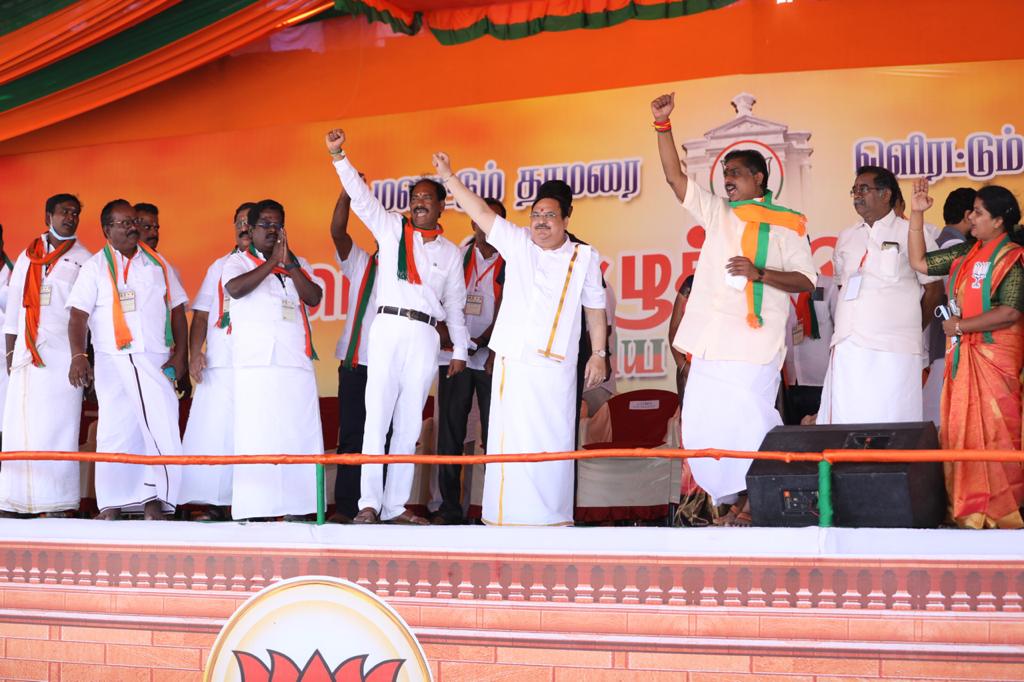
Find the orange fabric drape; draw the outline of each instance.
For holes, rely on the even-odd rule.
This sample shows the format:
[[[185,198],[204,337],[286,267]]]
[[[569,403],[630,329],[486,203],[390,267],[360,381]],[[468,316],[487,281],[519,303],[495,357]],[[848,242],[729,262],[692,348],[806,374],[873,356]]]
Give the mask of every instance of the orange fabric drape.
[[[80,0],[65,8],[25,26],[1,38],[3,45],[3,55],[0,59],[0,84],[4,84],[78,52],[144,20],[177,3],[181,0],[140,0],[130,3],[119,0]]]
[[[124,65],[60,91],[0,114],[0,140],[7,139],[60,121],[103,105],[168,79],[219,57],[281,27],[312,16],[333,7],[333,0],[269,0],[255,4],[186,37]]]
[[[993,343],[982,343],[982,334],[968,334],[961,337],[960,360],[956,378],[947,373],[943,388],[941,407],[942,422],[941,437],[942,448],[951,450],[968,449],[1017,450],[1021,449],[1022,411],[1020,374],[1024,361],[1024,322],[1011,328],[992,332]],[[1024,526],[1019,508],[1024,501],[1024,464],[1016,462],[955,461],[946,463],[946,483],[953,518],[959,526],[977,528],[989,527],[1018,528]]]

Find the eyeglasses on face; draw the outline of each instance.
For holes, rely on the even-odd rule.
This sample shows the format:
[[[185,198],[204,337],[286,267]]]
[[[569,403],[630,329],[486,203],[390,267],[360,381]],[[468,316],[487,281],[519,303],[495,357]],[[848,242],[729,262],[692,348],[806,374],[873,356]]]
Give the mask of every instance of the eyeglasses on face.
[[[550,220],[560,217],[555,212],[549,211],[547,212],[531,212],[530,216],[531,220],[539,220],[541,219]]]
[[[279,222],[262,221],[258,221],[255,226],[264,229],[280,229],[284,227],[283,223]]]
[[[886,188],[880,188],[880,187],[864,185],[859,185],[851,188],[850,192],[850,196],[853,197],[864,195],[871,191],[876,191],[880,192]]]

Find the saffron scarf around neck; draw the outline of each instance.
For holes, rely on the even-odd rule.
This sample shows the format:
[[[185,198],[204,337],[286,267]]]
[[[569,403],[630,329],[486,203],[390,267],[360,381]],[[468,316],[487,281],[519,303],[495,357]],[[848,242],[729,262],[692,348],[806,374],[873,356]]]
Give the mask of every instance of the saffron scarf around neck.
[[[772,192],[767,190],[762,200],[748,200],[728,202],[733,211],[745,224],[741,240],[741,254],[750,260],[756,268],[764,270],[767,260],[771,224],[793,230],[801,237],[806,234],[806,218],[801,213],[785,207],[774,204]],[[747,311],[747,324],[753,328],[763,327],[762,311],[764,291],[764,283],[750,280],[746,285]]]
[[[373,290],[377,272],[379,250],[371,256],[363,274],[356,299],[356,310],[352,312],[350,339],[343,364],[347,369],[352,369],[359,364],[358,350],[365,316]]]
[[[463,267],[465,284],[468,291],[472,283],[472,278],[476,270],[476,264],[475,253],[477,250],[475,244],[470,244],[463,258]],[[500,294],[503,285],[499,281],[501,271],[504,266],[504,259],[498,254],[495,261],[492,264],[489,269],[492,275],[492,288],[496,300]]]
[[[402,216],[402,233],[399,246],[398,255],[397,275],[399,279],[407,281],[411,284],[422,284],[422,280],[417,268],[414,253],[414,235],[417,231],[422,237],[433,237],[443,234],[443,228],[439,223],[435,229],[420,228],[415,226],[410,219]]]
[[[76,239],[61,241],[58,247],[48,254],[46,252],[46,242],[43,235],[33,240],[25,252],[29,262],[23,292],[23,306],[25,310],[25,342],[35,367],[45,367],[37,347],[38,331],[41,314],[41,291],[44,272],[48,275],[54,264],[75,245]]]
[[[112,292],[112,313],[116,347],[120,350],[130,347],[133,337],[127,324],[120,298],[120,293],[117,283],[117,268],[114,256],[114,250],[109,243],[104,246],[102,252],[107,263]],[[146,258],[161,269],[165,285],[164,301],[165,305],[165,343],[168,348],[174,348],[174,342],[171,321],[170,291],[167,265],[152,248],[140,241],[137,247]]]
[[[305,354],[312,360],[319,360],[318,356],[312,343],[311,332],[311,327],[306,306],[300,299],[298,305],[301,311],[305,338]],[[258,266],[263,264],[267,261],[251,244],[245,254],[250,260]],[[275,266],[272,270],[272,274],[290,277],[290,272],[279,266]],[[308,273],[303,269],[304,274],[308,277]]]

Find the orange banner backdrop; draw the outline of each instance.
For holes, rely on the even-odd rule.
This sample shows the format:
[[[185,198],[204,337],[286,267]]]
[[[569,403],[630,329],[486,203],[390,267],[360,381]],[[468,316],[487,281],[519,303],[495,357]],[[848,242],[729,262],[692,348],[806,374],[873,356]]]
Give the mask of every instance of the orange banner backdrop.
[[[567,178],[577,191],[571,230],[597,246],[606,264],[606,278],[618,297],[616,363],[620,389],[673,386],[665,329],[678,283],[694,269],[704,230],[683,210],[663,183],[648,102],[661,92],[676,91],[675,133],[693,180],[720,191],[716,159],[735,146],[753,146],[771,158],[771,184],[779,203],[805,212],[818,264],[826,270],[836,233],[856,220],[848,194],[856,165],[872,163],[888,166],[903,178],[929,176],[938,202],[928,219],[941,224],[941,199],[955,186],[998,182],[1018,192],[1024,188],[1024,145],[1015,94],[1024,88],[1024,61],[1003,61],[734,76],[345,120],[349,154],[388,209],[404,210],[410,179],[431,172],[430,155],[441,148],[450,153],[460,175],[482,193],[504,200],[512,220],[525,225],[532,195],[545,177]],[[345,323],[347,282],[340,274],[327,230],[339,185],[323,144],[323,132],[337,121],[327,120],[249,131],[232,131],[0,157],[0,178],[5,188],[2,217],[10,251],[22,248],[42,225],[44,197],[58,191],[76,191],[86,204],[81,230],[84,243],[95,250],[102,243],[97,222],[100,206],[116,196],[155,203],[161,208],[161,250],[181,269],[187,289],[194,295],[209,263],[232,248],[232,211],[241,201],[272,197],[285,204],[291,247],[310,262],[325,291],[324,301],[312,314],[321,395],[334,394],[337,378],[331,352]],[[457,242],[469,234],[468,219],[452,207],[443,219],[449,237]],[[365,248],[373,248],[367,231],[353,219],[353,236]],[[273,91],[254,92],[254,105]]]

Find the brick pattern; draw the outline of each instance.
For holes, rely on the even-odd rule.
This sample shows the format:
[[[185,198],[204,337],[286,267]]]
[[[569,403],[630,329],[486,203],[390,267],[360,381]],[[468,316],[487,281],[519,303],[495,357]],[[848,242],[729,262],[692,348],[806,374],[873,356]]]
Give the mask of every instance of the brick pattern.
[[[397,552],[385,554],[343,549],[278,550],[260,549],[258,553],[240,554],[230,548],[194,547],[185,555],[176,547],[148,546],[142,555],[136,546],[103,546],[10,542],[0,544],[0,585],[65,585],[132,588],[142,592],[162,589],[248,593],[290,576],[324,574],[346,578],[388,599],[413,597],[426,600],[484,600],[508,602],[691,606],[886,611],[1024,612],[1024,561],[987,562],[836,560],[809,558],[751,559],[571,556],[515,554]]]
[[[187,558],[175,547],[104,547],[0,544],[0,680],[197,681],[221,625],[254,590],[279,579],[302,573],[339,575],[354,580],[384,596],[411,625],[423,644],[437,681],[500,680],[690,682],[818,682],[961,680],[1024,680],[1024,563],[765,560],[728,562],[705,559],[627,558],[391,553],[378,555],[331,549],[288,552],[190,547]]]

